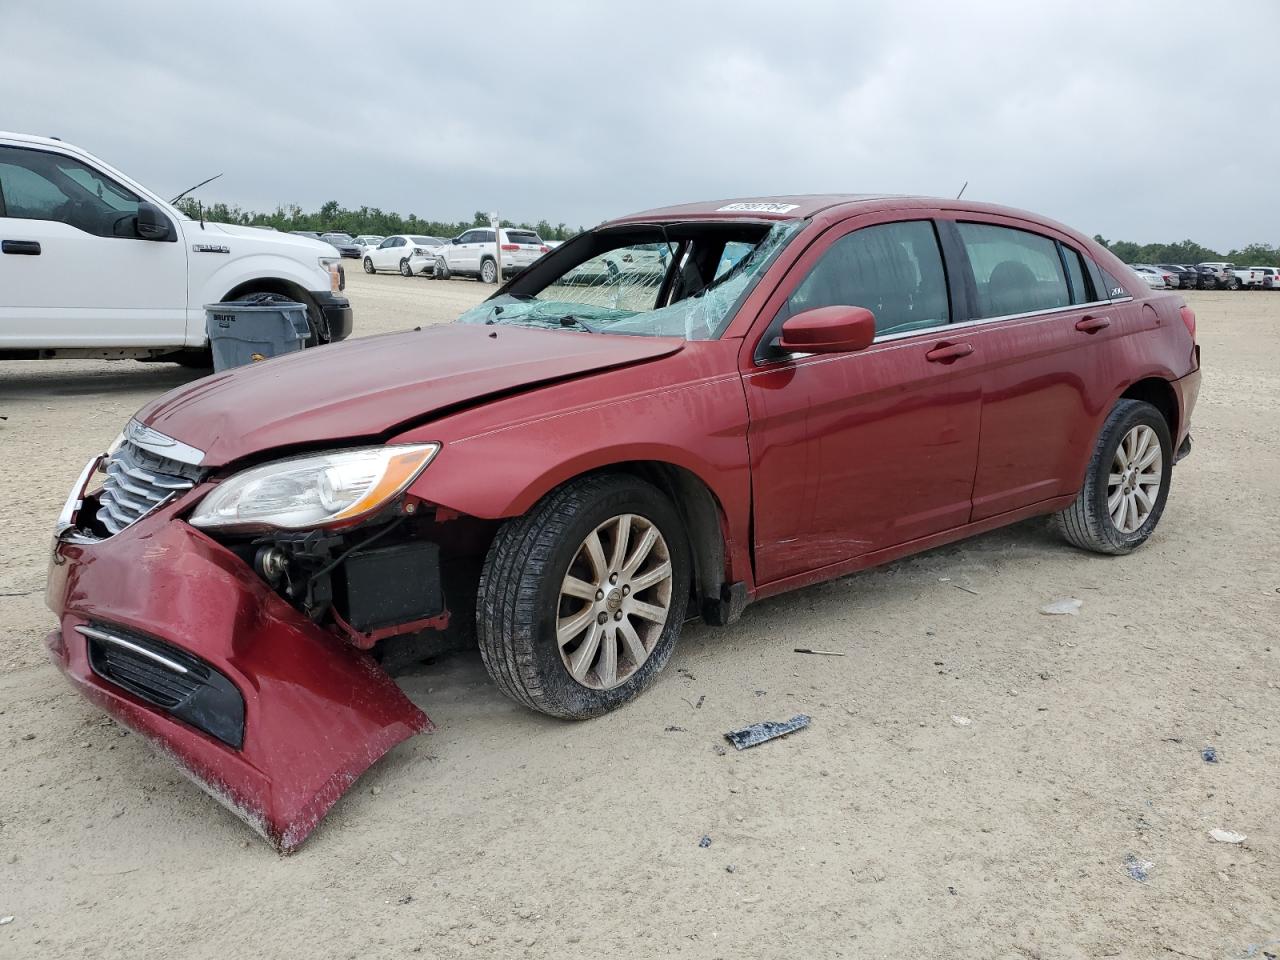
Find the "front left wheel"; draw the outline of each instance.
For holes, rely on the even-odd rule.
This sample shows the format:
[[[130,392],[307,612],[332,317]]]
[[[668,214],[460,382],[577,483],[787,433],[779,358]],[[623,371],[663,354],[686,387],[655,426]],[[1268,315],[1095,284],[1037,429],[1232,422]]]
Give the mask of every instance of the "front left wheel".
[[[477,593],[477,635],[485,666],[502,693],[533,709],[557,717],[580,719],[599,715],[625,704],[649,685],[668,660],[680,632],[690,589],[688,547],[683,526],[672,503],[653,485],[628,475],[597,475],[571,481],[545,497],[527,515],[508,521],[498,532],[486,558]]]
[[[374,274],[376,270],[370,257],[366,256],[363,261],[363,265],[364,271],[368,274]]]

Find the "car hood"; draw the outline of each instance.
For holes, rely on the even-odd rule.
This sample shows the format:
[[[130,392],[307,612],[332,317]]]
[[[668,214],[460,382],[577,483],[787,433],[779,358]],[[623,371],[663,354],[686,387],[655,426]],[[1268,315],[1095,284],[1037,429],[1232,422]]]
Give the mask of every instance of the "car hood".
[[[199,221],[186,220],[186,233],[188,237],[196,237],[220,234],[252,242],[262,248],[297,256],[333,256],[334,248],[327,242],[299,236],[291,233],[243,225],[207,222],[202,225]]]
[[[319,347],[212,375],[167,393],[141,409],[135,418],[158,432],[204,451],[203,466],[218,466],[270,449],[383,437],[395,430],[497,396],[610,368],[650,361],[680,351],[682,339],[607,335],[466,324],[448,324],[405,333],[372,337]]]

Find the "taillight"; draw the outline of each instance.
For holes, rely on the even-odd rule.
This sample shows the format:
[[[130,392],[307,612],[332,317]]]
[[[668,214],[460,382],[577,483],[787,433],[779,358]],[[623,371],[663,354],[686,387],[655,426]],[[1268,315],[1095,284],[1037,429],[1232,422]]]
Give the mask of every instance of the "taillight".
[[[500,245],[503,251],[519,251],[520,248],[518,244],[513,244],[508,243]]]
[[[1196,317],[1194,311],[1189,307],[1184,305],[1180,307],[1180,315],[1194,342],[1196,335]]]
[[[540,246],[540,252],[544,254],[549,252],[550,248],[546,245]]]

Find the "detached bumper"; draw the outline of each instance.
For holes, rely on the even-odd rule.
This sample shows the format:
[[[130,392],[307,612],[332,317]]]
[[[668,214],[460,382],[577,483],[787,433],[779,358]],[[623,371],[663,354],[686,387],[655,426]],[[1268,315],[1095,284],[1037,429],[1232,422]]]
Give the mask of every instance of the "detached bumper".
[[[236,556],[174,517],[169,506],[99,544],[58,543],[51,566],[47,600],[61,622],[46,642],[52,659],[82,695],[143,736],[201,786],[284,853],[297,847],[356,779],[391,747],[416,733],[432,729],[430,721],[370,658],[309,621],[266,587]],[[204,666],[223,684],[221,699],[206,700],[205,713],[167,704],[183,692],[175,677],[164,676],[165,659],[199,673]],[[234,691],[242,698],[241,745],[236,748],[229,721],[217,711],[236,708]],[[102,635],[115,636],[124,672],[113,673],[102,647]],[[155,683],[139,672],[139,656],[149,659]]]
[[[349,300],[345,297],[326,291],[311,291],[311,295],[319,307],[328,330],[328,342],[336,342],[346,339],[353,331],[353,313]]]

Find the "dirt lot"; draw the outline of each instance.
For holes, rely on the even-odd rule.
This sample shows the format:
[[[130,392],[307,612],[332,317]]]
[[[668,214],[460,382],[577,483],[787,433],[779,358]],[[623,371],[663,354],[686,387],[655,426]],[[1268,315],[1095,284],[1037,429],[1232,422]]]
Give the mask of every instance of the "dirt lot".
[[[521,710],[493,690],[475,653],[460,655],[403,681],[441,729],[401,745],[367,773],[296,856],[283,860],[162,760],[71,693],[41,652],[51,621],[41,597],[50,525],[80,465],[109,441],[136,406],[189,376],[175,367],[119,363],[9,364],[0,369],[0,528],[0,914],[0,957],[573,957],[577,956],[1059,958],[1247,958],[1280,951],[1280,432],[1280,293],[1192,294],[1206,364],[1192,457],[1177,469],[1169,507],[1153,541],[1131,558],[1103,559],[1069,550],[1036,521],[752,607],[732,630],[690,626],[661,680],[633,706],[589,723],[561,723]],[[447,320],[487,291],[480,284],[355,274],[349,283],[360,335]],[[810,730],[742,754],[717,752],[725,729],[800,712],[814,716]],[[1066,595],[1085,601],[1078,617],[1040,616],[1040,605]],[[1213,827],[1249,835],[1241,847],[1210,841]],[[1128,875],[1128,856],[1152,863],[1146,883]],[[796,645],[843,651],[838,659],[793,654]],[[1218,749],[1218,764],[1200,758],[1206,744]]]

